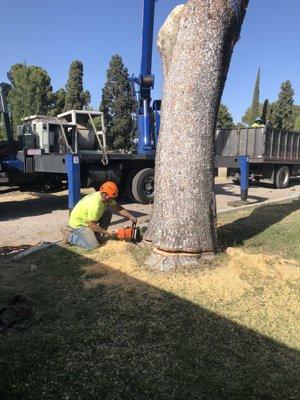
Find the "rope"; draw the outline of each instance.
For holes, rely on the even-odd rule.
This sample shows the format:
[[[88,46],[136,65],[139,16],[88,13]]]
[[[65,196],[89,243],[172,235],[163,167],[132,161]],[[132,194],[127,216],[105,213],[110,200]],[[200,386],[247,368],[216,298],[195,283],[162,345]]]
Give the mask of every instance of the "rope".
[[[240,36],[240,31],[242,23],[242,21],[240,17],[242,10],[242,4],[241,0],[230,0],[235,16],[236,22],[235,28],[236,34],[236,40],[238,40]]]

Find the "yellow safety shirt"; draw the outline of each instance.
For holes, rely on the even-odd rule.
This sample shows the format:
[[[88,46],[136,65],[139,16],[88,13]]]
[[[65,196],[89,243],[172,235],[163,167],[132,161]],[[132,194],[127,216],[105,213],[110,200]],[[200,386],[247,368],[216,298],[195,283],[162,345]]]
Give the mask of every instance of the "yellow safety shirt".
[[[86,196],[79,201],[74,208],[71,213],[69,220],[69,224],[71,228],[78,228],[84,226],[88,226],[90,221],[95,221],[95,222],[99,221],[101,217],[105,211],[108,205],[112,206],[116,204],[115,200],[112,200],[107,203],[103,202],[100,192],[96,192]]]

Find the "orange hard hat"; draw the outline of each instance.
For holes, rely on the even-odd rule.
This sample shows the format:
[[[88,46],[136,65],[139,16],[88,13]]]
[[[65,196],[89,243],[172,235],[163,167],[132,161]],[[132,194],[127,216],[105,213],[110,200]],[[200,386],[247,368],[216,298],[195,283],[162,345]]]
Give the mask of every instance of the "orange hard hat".
[[[105,193],[109,196],[113,198],[116,198],[118,195],[118,187],[115,183],[111,181],[108,181],[103,184],[102,185],[99,190],[101,190],[99,191]]]

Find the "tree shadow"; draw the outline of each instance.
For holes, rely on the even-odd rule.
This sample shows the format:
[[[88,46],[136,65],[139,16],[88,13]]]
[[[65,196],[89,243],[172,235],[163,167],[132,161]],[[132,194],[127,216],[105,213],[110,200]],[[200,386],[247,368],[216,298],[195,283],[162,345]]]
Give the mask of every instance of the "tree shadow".
[[[68,210],[68,195],[57,196],[49,194],[36,194],[37,198],[21,200],[8,200],[0,203],[0,221],[4,221],[22,218],[22,217],[37,216],[45,214],[51,213],[58,210]],[[135,217],[143,217],[148,215],[137,210],[131,210]],[[112,224],[117,224],[123,222],[128,222],[128,220],[120,217],[118,221],[114,221]],[[120,204],[125,204],[125,208],[126,206],[125,199],[122,198]]]
[[[218,236],[221,247],[224,248],[239,245],[243,245],[245,241],[255,236],[269,228],[271,226],[279,222],[293,212],[298,210],[300,206],[299,200],[287,203],[267,205],[254,209],[250,215],[238,219],[228,224],[218,227]]]
[[[228,189],[231,189],[233,185],[229,183],[230,184],[215,184],[215,194],[217,195],[221,195],[225,196],[234,197],[240,198],[242,194],[233,192],[232,191]],[[251,186],[249,189],[248,200],[252,200],[256,202],[254,203],[260,203],[265,201],[269,199],[267,197],[257,196],[253,195],[251,191]]]
[[[52,249],[40,254],[38,270],[30,275],[24,266],[30,263],[30,258],[24,260],[14,281],[15,289],[32,299],[35,305],[34,313],[38,318],[27,326],[17,326],[0,337],[0,398],[8,400],[15,399],[139,399],[231,399],[298,399],[297,377],[298,355],[296,351],[184,299],[113,269],[104,264],[98,264],[65,248]],[[0,301],[13,292],[12,281],[4,295],[0,293]],[[95,268],[93,275],[87,275],[81,268],[91,267]]]
[[[0,203],[0,221],[4,221],[9,220],[23,218],[21,217],[36,216],[49,213],[58,210],[67,210],[67,200],[66,196],[52,196],[51,195],[32,199],[20,200],[10,200]]]

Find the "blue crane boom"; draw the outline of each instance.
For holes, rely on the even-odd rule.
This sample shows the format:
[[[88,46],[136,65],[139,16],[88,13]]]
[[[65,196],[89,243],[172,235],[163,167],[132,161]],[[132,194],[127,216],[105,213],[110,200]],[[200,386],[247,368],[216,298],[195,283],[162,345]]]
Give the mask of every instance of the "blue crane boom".
[[[155,0],[144,0],[143,17],[143,21],[142,44],[142,52],[141,65],[140,76],[144,78],[148,76],[151,76],[152,72],[152,62],[153,40],[154,25],[155,7]],[[150,98],[150,92],[151,88],[145,84],[145,97],[146,95],[146,89],[148,89],[148,95]]]
[[[153,124],[151,118],[151,91],[154,86],[154,77],[152,74],[152,62],[153,40],[154,26],[155,6],[156,0],[143,0],[143,18],[142,41],[142,49],[141,68],[139,77],[136,81],[140,87],[139,93],[137,118],[138,122],[138,154],[153,154],[155,150],[154,133]]]

